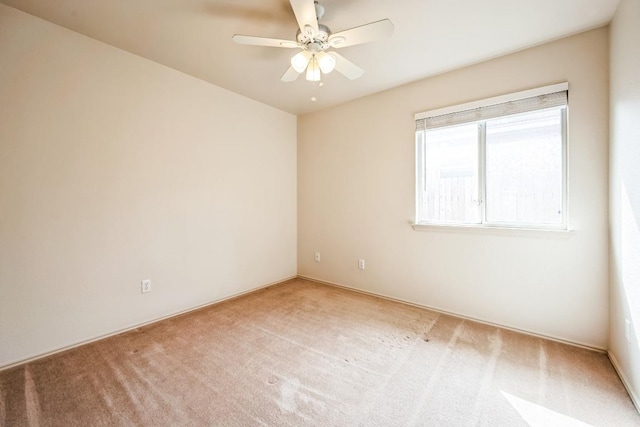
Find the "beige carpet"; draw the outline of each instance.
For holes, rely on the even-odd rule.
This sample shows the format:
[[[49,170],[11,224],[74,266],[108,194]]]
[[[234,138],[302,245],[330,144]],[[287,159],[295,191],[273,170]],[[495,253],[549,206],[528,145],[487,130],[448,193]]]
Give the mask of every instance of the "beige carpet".
[[[640,418],[605,354],[601,354],[303,280],[296,280],[79,348],[0,373],[0,426],[42,425],[77,426],[121,425],[326,426],[466,426],[571,425],[622,426],[640,425]]]

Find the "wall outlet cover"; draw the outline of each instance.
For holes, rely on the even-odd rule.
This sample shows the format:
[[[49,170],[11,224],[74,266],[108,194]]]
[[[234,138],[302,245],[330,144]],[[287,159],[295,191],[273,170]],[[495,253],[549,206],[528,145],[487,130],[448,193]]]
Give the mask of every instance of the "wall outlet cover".
[[[147,293],[151,291],[151,280],[147,279],[141,281],[141,292],[143,293]]]

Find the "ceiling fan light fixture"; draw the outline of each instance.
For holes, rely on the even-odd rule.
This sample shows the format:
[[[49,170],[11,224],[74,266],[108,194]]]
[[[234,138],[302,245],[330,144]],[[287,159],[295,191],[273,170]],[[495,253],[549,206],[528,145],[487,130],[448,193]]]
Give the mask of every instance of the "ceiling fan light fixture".
[[[362,76],[364,71],[344,57],[333,51],[327,52],[330,48],[342,48],[390,38],[394,29],[393,23],[388,19],[383,19],[334,33],[326,25],[318,23],[324,14],[324,7],[318,4],[318,0],[288,0],[298,25],[295,40],[290,40],[235,34],[232,38],[237,44],[298,49],[302,50],[290,58],[291,65],[280,79],[284,82],[293,82],[304,72],[307,81],[317,82],[319,88],[322,75],[330,73],[335,69],[339,73],[351,81]]]
[[[316,56],[317,61],[321,72],[327,74],[333,71],[336,65],[336,61],[334,57],[330,55],[323,51],[320,51]]]
[[[321,79],[321,71],[319,67],[317,59],[314,56],[309,63],[306,74],[306,80],[314,82],[322,80]]]
[[[291,58],[291,65],[298,73],[302,73],[306,69],[309,64],[311,58],[311,54],[307,51],[303,50]]]

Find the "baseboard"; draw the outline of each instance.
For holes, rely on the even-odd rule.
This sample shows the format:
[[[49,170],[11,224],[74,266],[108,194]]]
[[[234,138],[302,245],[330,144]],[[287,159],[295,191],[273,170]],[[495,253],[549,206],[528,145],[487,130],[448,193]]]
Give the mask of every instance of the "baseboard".
[[[632,388],[630,383],[615,356],[612,352],[608,351],[607,354],[614,368],[621,380],[635,407],[640,415],[640,400]]]
[[[429,310],[467,320],[516,332],[565,344],[585,349],[602,353],[608,353],[606,348],[569,340],[549,335],[542,334],[535,332],[508,326],[468,316],[458,313],[448,311],[422,304],[418,304],[413,302],[385,295],[367,291],[341,284],[327,281],[307,276],[298,275],[298,278],[311,281],[318,283],[336,287],[392,301],[412,306]]]
[[[179,311],[148,321],[123,328],[110,333],[104,334],[63,347],[30,357],[9,363],[9,364],[0,366],[0,371],[6,370],[38,360],[43,358],[104,339],[130,331],[145,326],[159,322],[170,318],[184,314],[226,301],[232,300],[257,291],[264,288],[296,280],[297,276],[292,276],[287,278],[263,285],[225,297]]]
[[[612,354],[608,353],[606,349],[547,335],[494,323],[425,305],[380,294],[363,290],[356,288],[303,275],[296,275],[274,282],[259,286],[255,288],[189,308],[171,313],[165,316],[117,330],[110,333],[101,335],[66,346],[37,355],[16,361],[0,366],[0,371],[6,370],[81,346],[126,332],[183,314],[246,295],[267,287],[289,282],[298,278],[359,293],[429,310],[463,319],[468,320],[533,336],[608,354],[611,361],[626,387],[636,407],[640,408],[639,401],[630,389]]]

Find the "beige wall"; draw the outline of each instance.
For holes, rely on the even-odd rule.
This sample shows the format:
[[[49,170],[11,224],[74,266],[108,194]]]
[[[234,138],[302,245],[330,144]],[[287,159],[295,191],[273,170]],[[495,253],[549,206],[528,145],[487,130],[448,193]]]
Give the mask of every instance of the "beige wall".
[[[296,117],[17,11],[0,4],[0,367],[11,363],[296,275]],[[140,280],[152,279],[152,293],[141,295]]]
[[[503,325],[605,349],[608,336],[608,239],[607,232],[608,174],[608,28],[602,28],[350,102],[335,108],[298,118],[298,270],[299,274]],[[570,84],[569,129],[569,225],[575,232],[564,235],[459,231],[415,232],[408,223],[414,218],[414,113],[565,81]],[[357,270],[357,258],[366,259],[366,271]],[[314,262],[314,251],[321,251],[321,263]]]
[[[0,274],[0,366],[106,334],[295,275],[296,271],[296,117],[0,5]],[[608,338],[607,187],[608,29],[600,29],[411,84],[298,119],[298,273],[304,275],[520,329],[604,348]],[[409,225],[414,213],[414,176],[413,113],[564,81],[570,84],[569,224],[575,231],[569,235],[475,232],[415,232]],[[638,30],[618,13],[612,39],[612,120],[622,119],[612,130],[612,148],[620,153],[612,159],[612,223],[615,247],[620,249],[622,224],[614,216],[622,211],[615,183],[634,170],[623,160],[632,153],[633,122],[616,107],[626,90],[637,88],[637,81],[622,71],[632,66],[628,33]],[[621,323],[631,310],[619,284],[621,255],[613,248],[611,347],[638,384],[637,347],[624,345]],[[140,295],[140,279],[152,278],[153,292]],[[367,270],[357,270],[357,258],[365,258]],[[637,196],[638,188],[627,182],[627,193]],[[313,251],[321,251],[322,263],[313,262]]]
[[[640,409],[640,346],[639,342],[640,320],[640,48],[640,2],[636,0],[622,0],[611,25],[611,48],[610,55],[611,93],[610,97],[611,113],[610,168],[611,172],[610,189],[611,200],[610,211],[611,245],[610,342],[610,354],[636,403]],[[628,341],[625,332],[625,320],[630,322]]]

